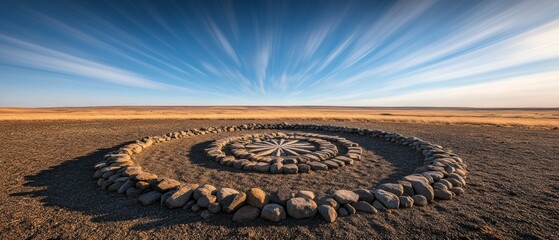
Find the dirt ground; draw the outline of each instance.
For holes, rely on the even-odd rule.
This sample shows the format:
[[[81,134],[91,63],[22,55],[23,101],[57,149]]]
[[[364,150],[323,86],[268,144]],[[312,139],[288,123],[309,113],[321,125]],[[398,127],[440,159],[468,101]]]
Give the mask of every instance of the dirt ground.
[[[158,205],[142,206],[135,199],[100,189],[93,179],[93,164],[114,147],[142,137],[195,127],[216,126],[265,121],[243,120],[156,120],[37,121],[0,121],[0,217],[0,239],[49,239],[53,238],[76,239],[120,239],[125,238],[176,239],[237,238],[294,239],[407,239],[411,238],[472,239],[486,238],[545,239],[559,239],[559,130],[504,128],[492,126],[398,123],[378,123],[347,121],[289,121],[305,123],[327,123],[381,129],[419,137],[444,146],[459,154],[468,164],[470,172],[465,194],[452,201],[440,201],[428,206],[384,212],[375,215],[363,214],[342,218],[331,224],[327,224],[319,218],[304,220],[289,219],[276,224],[262,220],[244,224],[236,224],[231,221],[231,215],[221,214],[209,220],[204,220],[197,214],[184,210],[169,210]],[[258,183],[263,189],[273,189],[282,184],[299,189],[312,187],[324,192],[340,187],[371,187],[386,179],[395,179],[411,172],[418,163],[418,154],[404,148],[351,135],[342,135],[367,149],[366,160],[344,169],[305,175],[276,175],[248,173],[221,166],[199,157],[205,145],[211,141],[233,133],[224,133],[178,140],[153,147],[140,155],[137,160],[146,168],[159,175],[190,181],[201,180],[222,187],[244,189]]]

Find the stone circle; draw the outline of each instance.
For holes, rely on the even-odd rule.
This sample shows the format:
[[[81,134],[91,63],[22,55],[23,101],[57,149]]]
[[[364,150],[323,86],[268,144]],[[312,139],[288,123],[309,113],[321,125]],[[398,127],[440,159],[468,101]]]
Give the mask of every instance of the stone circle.
[[[358,144],[341,137],[324,135],[311,133],[279,133],[261,134],[254,134],[237,137],[231,137],[217,140],[211,143],[209,147],[205,149],[208,159],[218,162],[223,165],[231,166],[237,169],[260,172],[267,172],[277,174],[287,174],[308,173],[309,171],[330,170],[349,165],[362,159],[362,149]],[[340,153],[336,143],[344,148]]]
[[[328,125],[278,123],[280,124],[247,124],[238,126],[214,127],[174,132],[159,136],[146,137],[108,153],[94,166],[95,172],[93,176],[99,186],[109,191],[127,195],[136,199],[146,206],[158,202],[171,209],[181,208],[200,213],[203,219],[208,219],[221,212],[233,214],[232,220],[240,223],[253,221],[259,217],[273,222],[282,221],[288,217],[296,219],[322,217],[325,222],[332,222],[340,218],[358,213],[367,214],[375,214],[379,211],[428,205],[435,201],[451,200],[465,192],[468,169],[462,158],[438,145],[417,138],[384,131]],[[380,140],[409,147],[424,156],[423,165],[415,169],[414,173],[403,177],[398,181],[382,184],[372,189],[334,189],[333,194],[316,193],[308,189],[282,189],[268,193],[256,186],[245,191],[228,188],[222,188],[203,183],[185,183],[144,171],[142,167],[134,163],[134,159],[143,149],[175,139],[222,132],[230,132],[261,129],[294,130],[313,130],[353,134],[363,137]],[[279,133],[253,134],[216,140],[206,150],[207,158],[238,169],[270,173],[304,174],[310,171],[330,170],[352,164],[356,161],[364,161],[362,154],[363,150],[357,144],[340,137],[310,133]]]

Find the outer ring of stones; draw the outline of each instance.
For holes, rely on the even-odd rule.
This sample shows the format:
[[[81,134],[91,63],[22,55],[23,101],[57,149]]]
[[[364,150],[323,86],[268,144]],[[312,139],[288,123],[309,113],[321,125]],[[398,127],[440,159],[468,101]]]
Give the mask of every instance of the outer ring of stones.
[[[147,205],[159,202],[169,208],[181,208],[200,213],[202,218],[207,219],[220,212],[231,213],[235,222],[244,222],[251,221],[259,217],[275,222],[283,220],[288,216],[295,219],[314,218],[318,213],[327,222],[334,222],[337,218],[358,213],[374,214],[380,211],[417,206],[424,206],[435,201],[452,199],[464,192],[468,170],[463,160],[456,154],[438,145],[417,138],[384,131],[328,125],[300,124],[278,123],[280,124],[249,124],[237,126],[201,128],[169,133],[161,136],[146,137],[108,153],[94,167],[96,171],[93,177],[97,180],[97,184],[106,190],[137,198],[142,204]],[[414,173],[406,176],[395,182],[381,184],[372,189],[356,189],[352,190],[338,189],[331,193],[316,194],[310,189],[281,189],[268,193],[257,187],[244,191],[228,188],[219,188],[205,183],[184,183],[168,178],[161,178],[154,174],[143,171],[142,167],[134,163],[134,157],[144,149],[157,144],[176,139],[220,132],[228,132],[257,129],[281,129],[300,130],[305,129],[349,133],[410,147],[424,156],[423,165],[415,169]]]
[[[245,135],[237,137],[230,137],[217,140],[211,143],[209,147],[205,149],[208,159],[218,162],[223,165],[232,166],[237,169],[241,169],[249,171],[291,174],[302,173],[307,173],[311,171],[330,170],[350,165],[362,159],[362,149],[358,144],[341,137],[317,134],[313,133],[279,133],[255,134]],[[271,156],[268,154],[259,155],[251,152],[247,147],[255,143],[266,141],[277,140],[279,139],[291,142],[300,141],[310,143],[316,146],[316,151],[310,151],[306,149],[302,149],[302,154],[295,153],[290,156]],[[343,155],[339,154],[337,146],[333,142],[337,142],[347,149]],[[277,146],[271,146],[265,152],[278,153]],[[226,152],[231,152],[231,155],[227,155]]]

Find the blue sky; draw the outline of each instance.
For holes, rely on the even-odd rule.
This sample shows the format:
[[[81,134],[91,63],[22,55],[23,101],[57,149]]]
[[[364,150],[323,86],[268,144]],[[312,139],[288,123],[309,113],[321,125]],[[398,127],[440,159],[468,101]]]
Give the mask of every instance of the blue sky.
[[[559,1],[470,1],[415,1],[121,1],[10,1],[2,0],[0,11],[0,106],[29,107],[121,105],[304,105],[486,107],[559,107]]]

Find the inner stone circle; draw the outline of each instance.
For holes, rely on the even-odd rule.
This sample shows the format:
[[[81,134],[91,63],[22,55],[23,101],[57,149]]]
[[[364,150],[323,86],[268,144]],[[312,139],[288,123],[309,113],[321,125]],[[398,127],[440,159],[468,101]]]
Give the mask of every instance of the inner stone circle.
[[[337,169],[361,160],[363,150],[358,144],[341,137],[317,134],[313,133],[291,133],[276,132],[278,133],[252,134],[235,137],[230,137],[217,140],[211,143],[209,147],[205,149],[208,159],[218,162],[223,165],[231,166],[237,169],[259,172],[267,172],[275,174],[288,174],[307,173],[310,171],[317,171]],[[342,146],[342,151],[339,150],[336,144]]]

